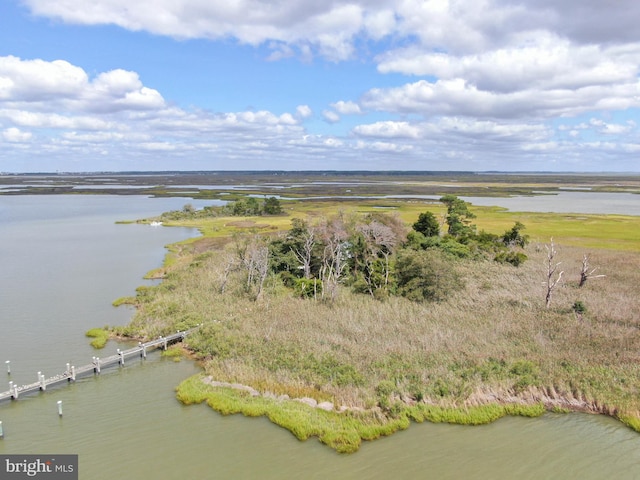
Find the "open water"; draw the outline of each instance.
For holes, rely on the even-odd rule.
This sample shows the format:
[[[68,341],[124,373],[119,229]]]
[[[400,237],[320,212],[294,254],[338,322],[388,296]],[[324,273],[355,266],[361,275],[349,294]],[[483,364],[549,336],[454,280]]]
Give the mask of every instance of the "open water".
[[[204,405],[184,406],[175,400],[174,387],[183,379],[197,372],[199,367],[188,361],[175,362],[154,352],[145,360],[130,360],[125,367],[106,368],[100,376],[82,378],[78,382],[0,404],[0,414],[5,436],[0,441],[0,454],[78,454],[81,480],[158,478],[163,479],[457,479],[640,479],[640,435],[609,418],[579,414],[549,415],[537,419],[505,418],[483,427],[421,424],[365,445],[354,455],[339,455],[314,440],[299,442],[289,433],[263,418],[223,417]],[[192,200],[102,196],[0,196],[0,390],[7,390],[9,379],[23,385],[35,381],[37,370],[48,376],[64,371],[67,363],[86,365],[95,354],[83,332],[95,326],[126,324],[133,311],[110,306],[120,296],[133,295],[136,287],[148,283],[141,278],[148,271],[160,265],[165,254],[164,245],[198,234],[194,230],[115,224],[116,220],[131,220],[182,207],[186,203],[201,206]],[[111,355],[120,345],[110,342],[100,356]],[[63,417],[58,416],[57,403],[63,401]],[[10,360],[11,376],[5,371],[5,361]]]

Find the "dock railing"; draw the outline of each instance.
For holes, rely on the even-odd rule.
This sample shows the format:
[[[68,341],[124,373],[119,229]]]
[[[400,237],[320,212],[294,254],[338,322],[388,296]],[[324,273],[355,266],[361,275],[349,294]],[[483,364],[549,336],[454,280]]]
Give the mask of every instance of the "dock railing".
[[[37,381],[30,384],[19,385],[10,380],[8,391],[0,392],[0,401],[11,399],[16,400],[22,395],[37,391],[46,391],[47,387],[64,382],[73,382],[79,377],[88,374],[99,374],[103,368],[107,368],[116,365],[124,366],[127,359],[137,355],[146,360],[147,353],[152,350],[160,348],[165,350],[173,343],[180,342],[190,333],[199,327],[195,327],[191,329],[155,339],[144,343],[139,342],[137,346],[123,350],[117,349],[116,354],[103,358],[93,356],[92,363],[78,367],[67,363],[65,372],[46,378],[42,372],[37,372]],[[6,360],[8,376],[10,374],[10,362]]]

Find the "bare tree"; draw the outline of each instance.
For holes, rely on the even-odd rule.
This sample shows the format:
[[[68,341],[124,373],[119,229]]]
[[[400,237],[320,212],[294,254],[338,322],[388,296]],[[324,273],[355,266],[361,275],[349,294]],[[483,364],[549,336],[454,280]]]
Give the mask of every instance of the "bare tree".
[[[322,295],[329,294],[332,300],[336,298],[338,285],[347,264],[348,253],[347,251],[348,247],[347,243],[348,235],[342,216],[338,217],[330,221],[325,220],[319,227],[319,234],[324,245],[321,272],[321,277],[323,284]]]
[[[302,236],[302,243],[299,248],[293,247],[292,250],[297,259],[301,262],[304,274],[304,278],[308,279],[311,278],[311,265],[313,250],[316,244],[316,236],[313,228],[310,226]]]
[[[257,284],[256,300],[260,298],[262,294],[264,283],[268,274],[269,260],[269,248],[266,240],[258,235],[250,237],[236,238],[236,254],[241,266],[246,272],[246,287],[247,291],[251,290],[252,285]]]
[[[260,299],[262,295],[264,287],[264,284],[268,274],[269,264],[269,248],[265,245],[261,245],[256,249],[255,254],[256,258],[255,261],[254,266],[256,273],[256,281],[258,289],[256,295],[256,300]]]
[[[598,267],[594,268],[593,269],[589,263],[589,259],[590,255],[588,254],[583,254],[582,265],[580,275],[579,287],[583,287],[586,283],[588,279],[593,278],[601,278],[607,275],[594,275]]]
[[[226,287],[230,274],[234,271],[238,269],[239,265],[236,256],[231,254],[228,254],[225,259],[225,267],[223,272],[221,276],[221,283],[219,289],[220,293],[225,293]]]
[[[552,237],[549,246],[545,245],[547,252],[547,269],[546,292],[546,308],[550,307],[552,295],[554,291],[561,281],[564,271],[560,271],[556,277],[556,272],[561,263],[561,262],[555,263],[555,258],[557,254]]]
[[[391,227],[374,220],[369,223],[358,225],[357,230],[361,233],[364,238],[366,246],[365,263],[366,266],[365,277],[370,294],[373,295],[373,290],[381,287],[383,285],[377,285],[374,276],[375,263],[382,257],[384,260],[384,269],[383,273],[384,285],[388,285],[390,272],[390,258],[395,248],[399,242],[399,238]]]

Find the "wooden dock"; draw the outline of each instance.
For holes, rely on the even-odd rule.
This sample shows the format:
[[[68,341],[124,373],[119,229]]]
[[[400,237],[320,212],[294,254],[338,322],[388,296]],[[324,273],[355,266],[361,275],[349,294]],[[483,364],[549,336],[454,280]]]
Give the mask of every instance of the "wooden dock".
[[[105,358],[93,357],[92,362],[87,365],[76,367],[68,363],[65,371],[52,377],[47,378],[41,372],[37,372],[37,381],[33,383],[25,385],[18,385],[13,382],[9,381],[9,390],[4,392],[0,392],[0,401],[11,399],[16,400],[22,395],[37,391],[44,391],[50,386],[65,382],[69,383],[86,374],[99,374],[102,369],[115,365],[124,366],[126,359],[135,356],[146,358],[147,352],[158,348],[167,349],[168,345],[181,341],[196,328],[180,332],[174,334],[144,343],[140,343],[135,347],[124,350],[117,349],[117,353]]]

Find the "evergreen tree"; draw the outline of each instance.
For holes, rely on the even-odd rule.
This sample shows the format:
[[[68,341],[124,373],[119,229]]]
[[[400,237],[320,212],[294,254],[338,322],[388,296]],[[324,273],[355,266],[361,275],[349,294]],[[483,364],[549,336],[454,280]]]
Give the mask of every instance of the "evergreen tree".
[[[277,198],[272,196],[273,197],[266,198],[264,202],[263,209],[263,215],[278,215],[284,212],[283,211],[280,201]]]
[[[475,233],[475,225],[471,225],[471,219],[475,218],[475,215],[468,209],[468,204],[454,195],[449,194],[440,198],[440,201],[447,206],[447,211],[446,220],[448,227],[448,234],[459,239],[464,239],[473,236]]]
[[[412,228],[416,231],[422,233],[426,237],[430,237],[439,236],[440,230],[439,222],[435,216],[432,212],[422,212],[419,216],[417,221],[413,224]]]

